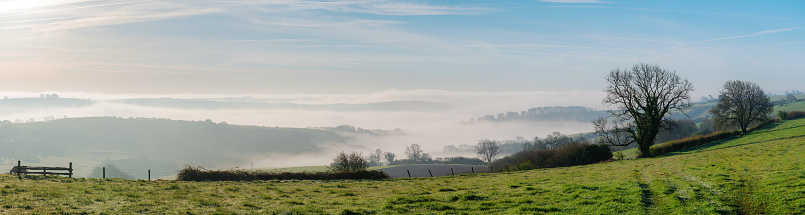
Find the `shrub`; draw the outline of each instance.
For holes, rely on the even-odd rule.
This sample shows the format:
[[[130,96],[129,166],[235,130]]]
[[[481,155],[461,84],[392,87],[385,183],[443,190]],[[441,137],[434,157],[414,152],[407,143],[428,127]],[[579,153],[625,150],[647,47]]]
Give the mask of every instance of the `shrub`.
[[[787,112],[781,110],[780,109],[777,113],[778,118],[781,120],[786,120],[788,118],[787,113]]]
[[[177,180],[184,181],[242,181],[265,180],[326,180],[349,179],[384,179],[389,177],[386,173],[376,170],[367,170],[347,171],[335,172],[331,171],[321,172],[281,172],[259,171],[250,171],[241,169],[219,170],[207,170],[202,167],[195,167],[187,165],[177,174]]]
[[[353,153],[347,154],[342,151],[334,158],[334,163],[331,164],[330,169],[335,172],[364,170],[369,167],[369,163],[367,159],[363,157],[360,153],[356,152],[351,152]]]

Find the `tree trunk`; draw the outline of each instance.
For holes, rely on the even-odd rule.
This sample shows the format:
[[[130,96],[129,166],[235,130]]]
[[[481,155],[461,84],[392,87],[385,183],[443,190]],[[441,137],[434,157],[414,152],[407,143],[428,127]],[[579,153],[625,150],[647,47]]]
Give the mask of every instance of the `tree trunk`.
[[[649,143],[639,143],[639,147],[640,155],[639,157],[643,158],[652,157],[651,153],[650,152],[650,148],[651,144]]]

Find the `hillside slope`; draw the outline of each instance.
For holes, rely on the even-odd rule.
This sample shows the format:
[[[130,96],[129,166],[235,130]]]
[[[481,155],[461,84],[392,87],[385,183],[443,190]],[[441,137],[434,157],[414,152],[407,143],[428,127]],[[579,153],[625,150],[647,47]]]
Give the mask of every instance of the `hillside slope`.
[[[173,174],[185,164],[202,165],[212,168],[230,168],[279,154],[327,153],[323,148],[333,144],[345,146],[348,137],[335,132],[318,129],[292,128],[281,128],[254,126],[232,125],[221,123],[161,119],[100,117],[74,118],[32,123],[10,123],[0,124],[0,160],[4,165],[0,166],[0,170],[9,171],[11,163],[15,164],[19,159],[26,165],[56,165],[63,166],[70,162],[82,167],[79,176],[88,176],[92,168],[103,163],[112,164],[122,169],[144,171],[151,169],[159,177]],[[137,178],[146,178],[146,174]]]
[[[275,181],[239,182],[160,182],[84,179],[62,179],[18,180],[12,176],[0,176],[0,213],[57,213],[61,212],[148,213],[293,213],[308,214],[331,213],[417,213],[522,214],[526,213],[595,214],[793,214],[805,211],[805,131],[805,119],[777,123],[744,136],[716,142],[686,151],[673,153],[659,158],[619,161],[592,165],[507,173],[466,175],[429,178],[408,178],[377,181]]]

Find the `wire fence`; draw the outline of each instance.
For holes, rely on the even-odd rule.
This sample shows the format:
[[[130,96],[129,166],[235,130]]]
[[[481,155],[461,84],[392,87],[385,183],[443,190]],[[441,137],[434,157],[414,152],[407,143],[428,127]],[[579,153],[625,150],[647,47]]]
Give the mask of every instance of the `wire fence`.
[[[174,171],[168,170],[135,169],[119,168],[113,165],[102,165],[91,166],[72,163],[73,171],[73,178],[117,178],[133,180],[155,180],[159,179],[170,180],[174,180],[178,172],[178,169]],[[434,177],[467,174],[486,173],[493,172],[493,169],[488,166],[450,165],[405,165],[402,166],[379,169],[386,173],[392,178],[423,177]],[[10,173],[9,171],[18,164],[4,162],[0,164],[0,170]],[[46,163],[48,164],[40,163],[36,165],[39,166],[67,167],[69,163],[59,164]],[[510,169],[507,167],[504,169],[495,168],[494,171],[505,171]],[[22,165],[27,165],[23,162]]]
[[[381,169],[379,170],[388,174],[392,178],[422,177],[434,177],[466,174],[487,173],[492,171],[488,166],[453,165],[405,165],[403,166],[392,167]]]

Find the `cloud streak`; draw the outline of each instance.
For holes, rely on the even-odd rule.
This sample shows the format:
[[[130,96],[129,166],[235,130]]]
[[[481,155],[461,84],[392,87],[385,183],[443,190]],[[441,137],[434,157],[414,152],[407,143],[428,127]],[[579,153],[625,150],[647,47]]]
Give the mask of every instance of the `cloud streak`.
[[[142,22],[217,13],[229,14],[233,15],[250,11],[255,9],[267,12],[277,13],[283,16],[293,15],[295,11],[302,11],[323,10],[342,13],[364,13],[382,15],[404,16],[441,15],[477,15],[497,11],[496,9],[488,8],[449,6],[432,5],[418,3],[387,1],[337,1],[333,2],[311,1],[249,1],[213,3],[178,1],[151,1],[153,0],[107,2],[94,0],[76,0],[72,1],[57,1],[34,4],[23,4],[31,1],[15,1],[3,4],[0,10],[0,17],[24,17],[33,15],[44,16],[59,15],[58,19],[66,19],[65,21],[51,22],[35,27],[36,31],[51,31]],[[39,22],[57,19],[57,17],[34,19]],[[11,21],[10,23],[32,21],[24,20]],[[303,25],[286,23],[287,25],[306,26],[311,25]],[[9,29],[12,27],[3,27]]]
[[[750,37],[759,36],[778,33],[790,31],[800,29],[797,27],[793,27],[795,28],[791,28],[775,29],[756,32],[750,34],[735,36],[718,38],[714,39],[700,41],[695,43],[703,43],[715,41],[726,40],[733,39]]]
[[[597,0],[535,0],[541,2],[560,3],[575,3],[573,4],[582,3],[604,3],[604,2]]]

